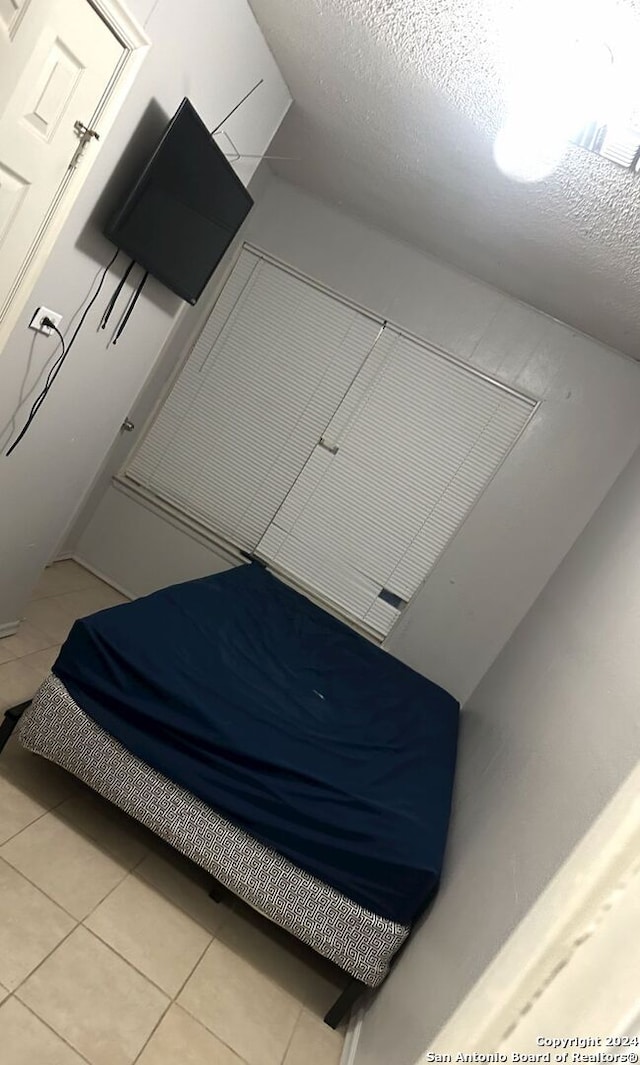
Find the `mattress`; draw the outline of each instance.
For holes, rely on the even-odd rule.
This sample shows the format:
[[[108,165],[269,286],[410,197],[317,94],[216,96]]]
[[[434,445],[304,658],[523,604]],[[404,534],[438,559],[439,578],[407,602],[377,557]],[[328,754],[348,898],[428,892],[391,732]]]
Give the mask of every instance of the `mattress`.
[[[168,589],[76,622],[53,669],[76,704],[123,747],[269,849],[369,912],[400,926],[410,925],[431,898],[440,877],[448,825],[456,752],[459,706],[451,696],[324,611],[255,563]]]
[[[191,859],[246,902],[369,987],[377,987],[385,978],[392,959],[410,932],[408,927],[374,914],[300,868],[209,808],[204,802],[140,760],[104,730],[76,704],[60,680],[51,674],[43,683],[20,722],[19,740],[27,749],[62,766]]]

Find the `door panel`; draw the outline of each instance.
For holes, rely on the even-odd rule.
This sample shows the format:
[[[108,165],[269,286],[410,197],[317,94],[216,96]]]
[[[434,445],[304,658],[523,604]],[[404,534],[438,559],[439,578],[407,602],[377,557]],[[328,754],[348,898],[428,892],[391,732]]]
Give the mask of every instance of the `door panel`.
[[[5,314],[18,277],[64,181],[79,143],[76,121],[89,125],[123,54],[124,48],[86,0],[0,0],[0,322]]]
[[[28,1],[29,0],[0,0],[0,30],[4,30],[8,37],[12,36],[15,30],[17,22]]]
[[[23,120],[45,141],[51,141],[66,108],[71,101],[83,71],[81,63],[58,38],[52,47],[39,80],[34,86],[32,94],[33,102],[28,103]]]

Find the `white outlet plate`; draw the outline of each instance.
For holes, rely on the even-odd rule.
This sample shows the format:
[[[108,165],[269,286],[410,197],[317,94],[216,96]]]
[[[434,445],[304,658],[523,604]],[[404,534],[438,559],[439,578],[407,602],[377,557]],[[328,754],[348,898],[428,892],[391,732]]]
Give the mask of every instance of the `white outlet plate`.
[[[41,333],[46,336],[50,336],[53,331],[50,327],[41,325],[43,318],[49,318],[57,328],[61,322],[63,315],[44,307],[39,307],[36,310],[29,324],[29,328]]]

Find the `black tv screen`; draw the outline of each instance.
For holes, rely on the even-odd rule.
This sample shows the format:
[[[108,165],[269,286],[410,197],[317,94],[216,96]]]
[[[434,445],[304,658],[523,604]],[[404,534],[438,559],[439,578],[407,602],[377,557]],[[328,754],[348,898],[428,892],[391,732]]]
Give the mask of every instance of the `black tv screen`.
[[[186,97],[166,129],[158,146],[123,203],[107,226],[105,233],[110,240],[171,290],[190,303],[195,303],[253,204],[253,200]]]

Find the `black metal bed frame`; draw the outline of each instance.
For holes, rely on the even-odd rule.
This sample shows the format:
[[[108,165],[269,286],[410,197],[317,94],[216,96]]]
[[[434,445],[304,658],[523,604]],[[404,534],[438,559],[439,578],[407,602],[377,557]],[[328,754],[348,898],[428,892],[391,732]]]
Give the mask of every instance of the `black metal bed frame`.
[[[325,1023],[333,1029],[337,1028],[343,1020],[347,1018],[356,1004],[366,992],[372,990],[362,982],[356,979],[351,979],[335,1002],[328,1011],[324,1018]],[[0,754],[6,745],[24,712],[31,704],[31,699],[6,710],[0,728]],[[212,878],[213,882],[209,895],[214,902],[220,902],[225,894],[231,894],[224,886]]]
[[[5,711],[3,720],[0,726],[0,751],[1,753],[10,737],[24,712],[31,704],[30,700],[10,708]]]

